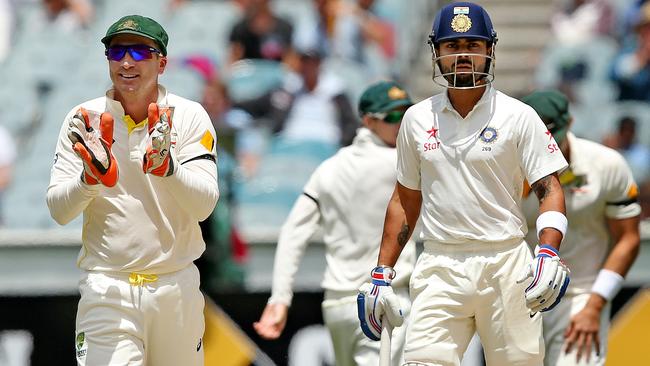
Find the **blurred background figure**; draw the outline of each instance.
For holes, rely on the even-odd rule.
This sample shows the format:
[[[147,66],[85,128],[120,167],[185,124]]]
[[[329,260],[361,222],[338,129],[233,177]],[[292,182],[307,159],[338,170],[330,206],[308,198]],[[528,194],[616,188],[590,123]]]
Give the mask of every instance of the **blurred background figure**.
[[[12,176],[12,172],[17,153],[15,144],[11,135],[1,124],[0,127],[0,212],[2,212],[3,196],[4,191],[6,190],[11,182]],[[3,226],[3,217],[0,215],[0,227]]]
[[[633,117],[625,116],[619,120],[616,132],[607,136],[603,140],[603,144],[611,148],[615,149],[622,154],[632,170],[636,182],[642,184],[650,179],[650,149],[646,146],[638,142],[637,129],[637,122]]]
[[[268,0],[251,0],[244,5],[244,19],[235,25],[230,34],[230,63],[243,59],[263,59],[279,61],[283,60],[289,52],[290,48],[293,30],[293,26],[285,20],[277,16],[272,10]]]
[[[640,8],[636,16],[633,29],[636,36],[636,44],[624,48],[616,58],[612,66],[611,77],[619,89],[618,100],[634,100],[650,102],[650,2],[646,2]]]

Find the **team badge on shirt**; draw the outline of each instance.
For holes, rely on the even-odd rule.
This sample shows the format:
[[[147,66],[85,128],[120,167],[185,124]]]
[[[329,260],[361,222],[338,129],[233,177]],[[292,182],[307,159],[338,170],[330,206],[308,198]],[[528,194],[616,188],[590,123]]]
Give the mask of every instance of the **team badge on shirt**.
[[[480,134],[480,138],[483,142],[488,143],[493,143],[498,137],[498,133],[496,129],[491,127],[487,127],[483,129],[483,130]]]
[[[203,136],[200,141],[201,145],[205,147],[208,151],[212,152],[214,147],[214,138],[210,132],[211,131],[206,130]]]

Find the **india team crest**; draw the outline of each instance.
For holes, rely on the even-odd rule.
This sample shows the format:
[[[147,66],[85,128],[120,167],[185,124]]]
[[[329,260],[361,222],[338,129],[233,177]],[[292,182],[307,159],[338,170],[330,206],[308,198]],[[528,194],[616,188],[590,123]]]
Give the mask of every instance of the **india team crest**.
[[[488,143],[493,143],[498,137],[498,133],[496,129],[491,127],[487,127],[480,133],[480,138],[483,142]]]
[[[470,18],[466,15],[461,13],[456,15],[452,18],[451,24],[451,28],[456,32],[460,33],[464,33],[470,30],[472,26],[472,22]]]

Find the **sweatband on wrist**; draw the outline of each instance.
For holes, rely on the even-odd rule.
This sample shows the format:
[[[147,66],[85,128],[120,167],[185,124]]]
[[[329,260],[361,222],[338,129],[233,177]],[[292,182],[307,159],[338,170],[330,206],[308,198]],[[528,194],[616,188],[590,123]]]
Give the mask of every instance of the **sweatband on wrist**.
[[[553,228],[557,230],[562,234],[563,239],[565,235],[567,230],[568,225],[568,221],[565,215],[560,212],[556,211],[546,211],[539,215],[536,221],[537,234],[538,240],[540,237],[541,231],[546,228]]]
[[[619,291],[622,286],[624,279],[621,275],[613,271],[606,269],[601,269],[598,274],[597,278],[592,287],[592,292],[597,294],[610,301],[614,298]]]

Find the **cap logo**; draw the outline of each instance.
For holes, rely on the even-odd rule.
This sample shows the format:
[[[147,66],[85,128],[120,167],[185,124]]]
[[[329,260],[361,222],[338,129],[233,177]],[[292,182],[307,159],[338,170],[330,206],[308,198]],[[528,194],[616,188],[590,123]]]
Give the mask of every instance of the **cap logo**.
[[[469,14],[469,7],[454,7],[453,12],[455,15],[460,14]]]
[[[407,98],[407,95],[405,91],[397,87],[393,86],[388,90],[388,94],[389,98],[394,100],[405,99]]]
[[[127,20],[126,20],[120,24],[117,28],[117,30],[130,29],[134,30],[138,30],[139,26],[138,23],[131,19]]]
[[[466,15],[461,13],[454,16],[451,22],[451,27],[455,32],[460,33],[464,33],[470,30],[472,25],[472,22],[470,18]]]

